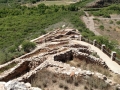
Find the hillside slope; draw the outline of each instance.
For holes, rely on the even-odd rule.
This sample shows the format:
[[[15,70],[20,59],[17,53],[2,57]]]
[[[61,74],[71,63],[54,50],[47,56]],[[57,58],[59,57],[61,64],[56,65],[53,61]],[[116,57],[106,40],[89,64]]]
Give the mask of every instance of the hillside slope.
[[[0,65],[0,81],[8,82],[10,80],[12,81],[7,84],[9,87],[9,84],[12,85],[12,82],[28,82],[34,87],[39,87],[39,88],[47,90],[47,89],[54,90],[59,89],[57,90],[62,90],[63,88],[66,90],[84,90],[88,89],[101,90],[116,90],[116,88],[119,90],[120,84],[119,78],[120,76],[118,69],[120,69],[120,67],[116,62],[111,60],[108,56],[99,49],[93,45],[83,41],[81,41],[82,39],[80,34],[78,30],[69,28],[64,28],[62,29],[57,29],[44,35],[43,35],[36,39],[31,41],[38,43],[37,44],[37,46],[35,50],[20,57],[15,59],[14,60],[2,65]],[[14,85],[9,88],[12,89],[17,86]],[[16,88],[21,87],[20,85]]]

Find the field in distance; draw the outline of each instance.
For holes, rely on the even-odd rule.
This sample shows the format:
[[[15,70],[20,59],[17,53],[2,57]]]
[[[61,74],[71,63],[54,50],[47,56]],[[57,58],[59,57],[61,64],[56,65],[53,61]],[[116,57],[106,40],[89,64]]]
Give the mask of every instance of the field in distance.
[[[46,5],[67,5],[78,2],[79,1],[81,0],[59,0],[55,1],[42,1],[34,3],[34,4],[31,3],[23,4],[29,7],[34,6],[36,6],[42,3],[44,3]]]

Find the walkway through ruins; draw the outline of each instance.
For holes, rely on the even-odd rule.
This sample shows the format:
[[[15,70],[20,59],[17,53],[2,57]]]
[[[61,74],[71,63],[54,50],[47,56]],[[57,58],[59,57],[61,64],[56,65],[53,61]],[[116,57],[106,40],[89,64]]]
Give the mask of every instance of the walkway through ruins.
[[[111,70],[116,73],[120,74],[120,65],[118,64],[114,61],[112,61],[110,57],[109,57],[98,48],[86,42],[82,41],[72,40],[72,44],[73,42],[78,44],[78,43],[83,45],[90,46],[92,50],[96,51],[97,53],[100,57],[100,58],[104,60],[107,65],[110,69]]]

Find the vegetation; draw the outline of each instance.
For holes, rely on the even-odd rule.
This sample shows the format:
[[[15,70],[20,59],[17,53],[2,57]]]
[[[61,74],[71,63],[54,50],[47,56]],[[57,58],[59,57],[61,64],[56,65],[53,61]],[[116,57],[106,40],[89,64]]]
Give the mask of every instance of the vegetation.
[[[37,37],[42,34],[44,34],[48,31],[45,31],[45,27],[46,28],[50,25],[54,24],[61,21],[67,21],[69,22],[74,21],[74,17],[75,19],[77,18],[84,13],[80,12],[82,13],[75,12],[79,9],[74,5],[64,6],[63,5],[59,6],[54,5],[52,6],[46,6],[43,4],[41,4],[37,6],[39,7],[33,7],[29,8],[24,6],[19,6],[19,5],[15,7],[9,8],[1,8],[0,11],[0,31],[0,63],[3,63],[21,55],[24,53],[23,50],[19,50],[19,45],[25,40],[29,40],[33,38]],[[80,22],[82,23],[81,25],[84,23]]]
[[[61,73],[57,74],[49,71],[50,70],[44,69],[36,73],[36,75],[35,75],[31,78],[30,79],[31,81],[29,82],[33,85],[31,86],[37,87],[41,87],[41,89],[45,89],[45,88],[54,90],[58,89],[65,90],[95,90],[93,89],[102,90],[114,90],[114,87],[113,87],[109,85],[105,82],[103,82],[105,81],[98,78],[99,77],[92,76],[88,77],[90,76],[85,77],[87,76],[79,76],[79,74],[76,78],[75,76],[71,77],[69,75],[63,74],[59,74]],[[71,82],[71,79],[73,83],[65,82],[67,81],[69,80],[69,78]],[[58,82],[54,83],[52,81],[53,79],[57,81]],[[44,88],[44,84],[46,85]],[[119,81],[119,76],[118,79]]]
[[[22,47],[25,52],[29,52],[33,50],[36,46],[35,43],[27,41],[26,41],[22,43]]]
[[[120,21],[115,22],[119,25],[120,25]]]
[[[86,38],[92,39],[92,40],[96,38],[101,44],[102,42],[104,37],[98,37],[94,35],[95,34],[88,29],[87,29],[85,25],[79,17],[84,14],[83,10],[81,8],[85,6],[86,4],[87,3],[92,1],[94,0],[84,0],[82,1],[74,4],[63,6],[65,5],[61,5],[57,6],[58,5],[47,6],[44,4],[40,4],[36,7],[32,7],[20,6],[19,3],[15,4],[10,4],[11,7],[4,7],[0,8],[0,47],[0,64],[4,63],[17,57],[23,54],[24,54],[25,49],[20,50],[19,47],[23,41],[28,40],[30,40],[48,32],[49,29],[47,30],[44,29],[49,27],[49,26],[62,21],[68,23],[70,23],[81,32],[82,35]],[[107,45],[112,43],[107,43],[108,44],[106,45],[111,47],[111,45]],[[106,8],[109,9],[110,7],[110,6]],[[28,49],[27,53],[29,51]],[[120,6],[115,6],[118,7]],[[5,2],[4,4],[6,4]],[[109,40],[107,41],[109,42]],[[105,10],[106,12],[106,9]]]
[[[102,25],[101,25],[98,27],[102,30],[104,30],[104,26]]]
[[[111,20],[110,23],[111,24],[115,23]]]
[[[108,18],[110,18],[110,14],[120,14],[120,4],[111,4],[110,6],[102,8],[96,11],[92,11],[91,9],[91,13],[96,16],[102,16]]]

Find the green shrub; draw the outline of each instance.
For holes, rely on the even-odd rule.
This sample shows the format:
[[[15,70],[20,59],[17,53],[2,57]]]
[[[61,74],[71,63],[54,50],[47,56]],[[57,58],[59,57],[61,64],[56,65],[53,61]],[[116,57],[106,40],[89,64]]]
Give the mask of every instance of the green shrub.
[[[99,22],[100,22],[100,19],[96,18],[93,18],[93,20],[95,20]]]
[[[22,47],[24,51],[28,53],[29,52],[33,50],[36,46],[35,43],[27,41],[26,41],[22,43]]]
[[[102,30],[104,30],[104,26],[102,25],[101,25],[98,27]]]
[[[116,24],[120,25],[120,21],[117,21]]]
[[[108,18],[110,18],[110,15],[108,14],[104,14],[103,17]]]
[[[113,21],[111,19],[110,24],[113,24]]]

